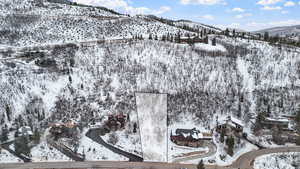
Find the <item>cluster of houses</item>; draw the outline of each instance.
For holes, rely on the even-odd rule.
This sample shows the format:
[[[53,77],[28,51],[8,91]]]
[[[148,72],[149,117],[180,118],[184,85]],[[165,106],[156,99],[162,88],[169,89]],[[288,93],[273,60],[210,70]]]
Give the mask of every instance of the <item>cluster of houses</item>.
[[[195,147],[202,147],[205,141],[211,141],[212,139],[212,134],[210,133],[202,133],[198,130],[195,128],[191,129],[176,129],[175,134],[174,136],[171,130],[171,135],[170,137],[171,141],[177,145],[182,146]]]
[[[219,133],[223,132],[225,136],[242,136],[243,133],[244,125],[242,121],[238,119],[231,116],[227,116],[227,118],[219,120],[217,120],[217,124],[216,131]]]
[[[67,138],[72,138],[76,135],[78,134],[78,124],[72,120],[69,120],[65,123],[58,123],[50,124],[50,132],[55,139],[62,138],[62,137]]]
[[[32,139],[33,135],[34,135],[32,130],[30,126],[23,126],[19,128],[16,132],[15,136],[19,137],[20,136],[25,136],[29,138],[30,139]]]
[[[202,147],[206,140],[207,141],[212,141],[213,137],[212,136],[212,132],[206,133],[208,132],[201,132],[195,128],[191,129],[176,129],[175,134],[172,133],[172,131],[171,131],[171,135],[170,137],[171,141],[177,145],[181,146],[196,147]],[[243,122],[233,117],[229,116],[226,118],[221,120],[217,120],[217,124],[216,131],[220,133],[223,131],[226,136],[242,136],[243,132],[244,125]]]
[[[279,117],[264,117],[262,121],[261,120],[262,128],[257,134],[259,135],[270,136],[270,140],[271,140],[278,144],[283,144],[288,142],[291,143],[296,143],[300,136],[295,130],[292,126],[293,126],[292,123],[295,119],[295,117],[293,116],[283,116]],[[276,134],[273,133],[277,132],[276,133]]]
[[[122,114],[124,113],[118,113],[120,114],[113,115],[109,115],[107,120],[106,120],[104,124],[104,128],[108,130],[109,131],[116,131],[122,129],[124,129],[126,124],[128,120],[128,115]]]

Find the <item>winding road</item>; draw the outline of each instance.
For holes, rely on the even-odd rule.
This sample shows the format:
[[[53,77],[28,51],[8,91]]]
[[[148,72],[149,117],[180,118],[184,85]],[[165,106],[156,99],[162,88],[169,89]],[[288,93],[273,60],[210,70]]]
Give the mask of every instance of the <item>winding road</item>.
[[[173,160],[174,163],[178,163],[192,160],[200,159],[212,156],[213,155],[217,152],[217,148],[216,147],[213,143],[209,142],[207,142],[206,145],[207,146],[209,150],[208,152],[203,154],[195,155],[184,157],[177,158]]]
[[[128,158],[130,160],[128,161],[141,162],[143,161],[143,158],[136,155],[122,150],[107,143],[101,138],[99,129],[90,129],[85,135],[94,141],[102,145],[113,152],[121,155]]]
[[[268,154],[277,153],[294,152],[300,152],[300,146],[296,146],[298,147],[283,147],[267,149],[263,149],[255,151],[252,151],[244,154],[233,163],[230,167],[245,169],[253,169],[253,163],[256,157],[257,157]]]
[[[105,161],[91,162],[85,161],[87,162],[61,162],[39,163],[17,163],[6,164],[0,163],[0,169],[50,169],[48,168],[55,169],[96,169],[179,169],[183,168],[192,169],[197,169],[196,165],[185,164],[171,163],[164,163],[142,162],[135,162]],[[300,152],[300,147],[281,147],[279,148],[265,149],[248,152],[243,155],[236,161],[230,166],[205,166],[206,169],[253,169],[252,163],[256,157],[263,155],[275,153],[290,152]]]

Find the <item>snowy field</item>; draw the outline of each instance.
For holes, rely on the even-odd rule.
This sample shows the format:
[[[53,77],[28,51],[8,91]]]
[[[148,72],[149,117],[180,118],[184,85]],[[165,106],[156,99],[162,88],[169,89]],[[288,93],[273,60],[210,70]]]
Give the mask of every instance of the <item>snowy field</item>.
[[[254,163],[254,169],[299,169],[300,167],[300,153],[278,153],[276,154],[272,154],[261,156],[257,158],[256,159]]]
[[[12,163],[23,162],[20,160],[16,157],[8,152],[7,150],[1,149],[0,152],[0,163]]]
[[[185,157],[189,157],[197,155],[205,154],[209,151],[208,147],[202,147],[196,148],[183,146],[179,146],[170,141],[169,144],[170,150],[169,148],[168,155],[168,162],[171,162],[177,159],[179,159]]]
[[[115,145],[112,145],[120,149],[133,154],[140,156],[142,155],[142,150],[140,137],[139,132],[135,133],[129,133],[129,131],[128,130],[125,130],[121,131],[117,131],[112,134],[114,134],[118,137],[117,141]],[[109,143],[109,137],[111,133],[101,137],[108,143]]]
[[[167,103],[167,94],[162,94],[140,93],[136,93],[136,100],[138,116],[141,135],[142,148],[143,152],[143,156],[145,161],[152,161],[167,162]]]
[[[31,151],[32,158],[33,162],[37,162],[54,161],[72,161],[72,160],[53,147],[48,144],[44,141],[38,145],[32,148]]]
[[[84,131],[82,136],[79,145],[80,143],[78,150],[79,153],[84,153],[86,156],[86,160],[89,161],[110,160],[111,161],[128,161],[128,159],[113,152],[101,145],[95,142],[89,138],[84,135],[85,133]]]

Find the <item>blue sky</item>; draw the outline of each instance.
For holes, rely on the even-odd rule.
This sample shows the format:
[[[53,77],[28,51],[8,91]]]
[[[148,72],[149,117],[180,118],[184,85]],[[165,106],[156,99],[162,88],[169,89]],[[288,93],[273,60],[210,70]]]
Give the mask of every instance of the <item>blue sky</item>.
[[[153,14],[172,19],[187,19],[223,28],[227,27],[243,29],[250,31],[279,26],[300,25],[300,0],[73,0],[82,3],[92,5],[104,6],[118,11],[123,13],[127,13],[132,15],[139,14]]]

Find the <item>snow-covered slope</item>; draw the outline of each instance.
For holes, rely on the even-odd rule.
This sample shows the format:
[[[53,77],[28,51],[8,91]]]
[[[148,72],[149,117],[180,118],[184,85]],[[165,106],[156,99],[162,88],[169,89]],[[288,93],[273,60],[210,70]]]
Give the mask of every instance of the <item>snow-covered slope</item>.
[[[270,28],[262,30],[256,31],[256,33],[261,33],[270,32],[268,33],[272,36],[274,36],[278,35],[282,37],[289,36],[298,36],[299,38],[300,34],[300,25],[296,25],[294,26],[288,26],[278,27]]]
[[[130,17],[117,14],[108,10],[104,10],[101,8],[97,8],[81,6],[61,4],[57,3],[50,3],[45,0],[14,0],[12,1],[4,0],[0,2],[0,41],[1,39],[0,45],[11,46],[27,46],[48,43],[53,43],[74,42],[108,38],[130,38],[136,35],[142,35],[148,38],[149,33],[160,35],[169,33],[174,34],[179,32],[184,33],[189,32],[173,26],[171,26],[145,16]]]
[[[183,27],[186,26],[196,30],[200,30],[204,29],[211,30],[217,32],[221,32],[222,30],[218,28],[208,25],[207,25],[200,23],[187,20],[177,20],[179,21],[175,21],[174,24],[179,27]]]
[[[166,42],[152,41],[148,40],[124,43],[107,43],[101,44],[93,43],[82,45],[71,45],[63,47],[58,47],[40,50],[40,55],[12,60],[0,60],[0,89],[3,93],[0,97],[0,108],[1,116],[6,124],[13,124],[14,120],[21,121],[35,121],[39,117],[51,117],[50,120],[54,121],[66,116],[75,118],[79,120],[87,120],[96,116],[100,116],[105,112],[118,112],[123,111],[136,113],[134,98],[134,91],[149,92],[156,91],[169,94],[168,101],[168,111],[171,118],[175,120],[180,113],[187,114],[197,118],[198,122],[203,122],[204,127],[209,125],[206,121],[215,114],[240,114],[242,118],[247,119],[250,113],[256,113],[267,109],[266,100],[271,107],[271,111],[275,114],[290,114],[295,112],[298,105],[300,79],[299,74],[299,48],[287,48],[279,49],[263,42],[238,40],[220,37],[217,45],[226,48],[226,52],[222,52],[204,48]],[[10,106],[10,113],[6,113],[6,106]],[[18,117],[23,114],[27,116]]]

